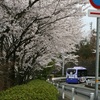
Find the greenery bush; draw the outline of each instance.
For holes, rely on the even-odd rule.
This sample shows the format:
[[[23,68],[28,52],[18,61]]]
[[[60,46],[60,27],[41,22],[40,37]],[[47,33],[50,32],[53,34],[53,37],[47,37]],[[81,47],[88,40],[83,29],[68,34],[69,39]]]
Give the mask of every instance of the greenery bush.
[[[40,80],[36,80],[32,81],[28,83],[23,85],[17,86],[10,88],[5,91],[0,92],[0,100],[58,100],[58,92],[56,88],[57,87],[55,87],[51,84],[47,83],[46,81]]]

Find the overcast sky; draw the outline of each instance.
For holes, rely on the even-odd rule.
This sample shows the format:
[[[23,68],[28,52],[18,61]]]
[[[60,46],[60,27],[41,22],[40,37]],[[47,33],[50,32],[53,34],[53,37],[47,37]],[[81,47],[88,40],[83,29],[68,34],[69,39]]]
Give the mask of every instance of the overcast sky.
[[[91,6],[86,10],[86,16],[83,17],[83,22],[85,25],[83,29],[85,31],[84,34],[86,36],[89,34],[90,30],[90,24],[92,21],[92,29],[96,29],[96,19],[98,18],[94,17],[88,17],[88,9],[93,10],[97,10],[95,9]],[[87,6],[89,6],[88,4]]]

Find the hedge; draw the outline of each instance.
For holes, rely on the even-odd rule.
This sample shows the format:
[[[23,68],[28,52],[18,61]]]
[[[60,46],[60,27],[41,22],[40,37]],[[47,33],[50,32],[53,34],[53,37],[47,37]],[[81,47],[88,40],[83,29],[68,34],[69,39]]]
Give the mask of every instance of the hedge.
[[[58,92],[56,88],[57,87],[55,87],[51,84],[47,83],[46,81],[40,80],[36,80],[32,81],[28,83],[23,85],[17,86],[10,88],[5,91],[0,92],[0,100],[58,100]]]

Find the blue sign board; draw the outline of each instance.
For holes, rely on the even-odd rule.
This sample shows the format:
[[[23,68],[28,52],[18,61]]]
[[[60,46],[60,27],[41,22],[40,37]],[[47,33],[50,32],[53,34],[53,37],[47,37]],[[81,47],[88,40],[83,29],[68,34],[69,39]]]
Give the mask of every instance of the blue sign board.
[[[100,9],[100,0],[90,0],[91,5],[95,8],[98,9]]]

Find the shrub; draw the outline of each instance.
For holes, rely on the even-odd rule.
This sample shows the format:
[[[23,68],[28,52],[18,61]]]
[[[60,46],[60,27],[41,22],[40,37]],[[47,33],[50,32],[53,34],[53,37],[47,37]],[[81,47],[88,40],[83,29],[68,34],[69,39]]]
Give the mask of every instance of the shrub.
[[[18,86],[16,86],[5,91],[0,92],[0,100],[57,100],[58,98],[58,92],[57,90],[53,85],[46,82],[42,80],[35,80],[33,81],[32,81],[26,84]]]

